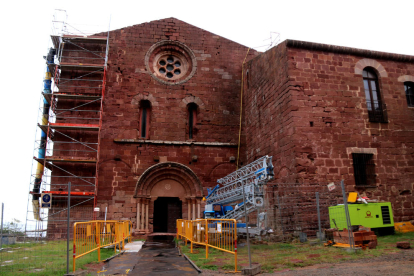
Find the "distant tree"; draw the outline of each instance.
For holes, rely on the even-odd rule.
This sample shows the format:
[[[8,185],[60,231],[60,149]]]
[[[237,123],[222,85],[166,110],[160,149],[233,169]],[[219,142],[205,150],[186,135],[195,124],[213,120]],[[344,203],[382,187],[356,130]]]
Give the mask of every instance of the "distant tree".
[[[3,228],[3,234],[7,234],[19,236],[23,236],[24,234],[24,232],[23,225],[19,224],[22,222],[14,217],[11,222],[8,222],[4,223]]]

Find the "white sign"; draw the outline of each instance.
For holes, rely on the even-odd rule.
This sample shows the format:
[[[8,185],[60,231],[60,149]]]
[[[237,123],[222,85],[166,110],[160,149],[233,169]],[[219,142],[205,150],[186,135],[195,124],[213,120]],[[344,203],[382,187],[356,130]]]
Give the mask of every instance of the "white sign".
[[[328,186],[328,190],[331,191],[335,189],[335,184],[332,182],[327,185]]]
[[[182,222],[182,226],[184,229],[184,222]]]
[[[99,212],[100,210],[100,208],[99,207],[95,207],[94,210],[95,212]]]
[[[222,225],[223,224],[219,223],[217,225],[217,231],[218,233],[222,233]]]
[[[51,208],[52,202],[52,196],[51,194],[43,193],[41,195],[41,208]]]
[[[200,224],[198,222],[197,226],[197,230],[200,231]]]

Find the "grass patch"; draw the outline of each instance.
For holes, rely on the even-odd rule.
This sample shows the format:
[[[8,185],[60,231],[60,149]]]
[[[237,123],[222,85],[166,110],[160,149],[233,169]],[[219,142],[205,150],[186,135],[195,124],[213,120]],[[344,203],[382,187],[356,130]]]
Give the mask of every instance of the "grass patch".
[[[39,275],[50,276],[66,274],[66,241],[46,241],[48,242],[30,243],[19,243],[10,246],[0,252],[0,275]],[[98,255],[97,250],[76,260],[76,270],[85,269],[87,264],[98,263]],[[101,261],[114,255],[114,249],[101,249]],[[69,271],[72,271],[73,264],[72,263],[72,251],[70,251],[69,261],[70,259]],[[72,250],[72,241],[69,246]]]
[[[202,265],[198,268],[212,270],[217,271],[218,269],[217,265]]]
[[[401,241],[405,241],[414,242],[414,233],[396,233],[395,235],[383,236],[378,237],[378,245],[376,249],[369,249],[352,253],[347,252],[339,248],[331,247],[326,247],[322,244],[312,245],[308,243],[277,243],[265,245],[251,245],[251,255],[253,263],[260,263],[264,272],[272,272],[287,269],[291,269],[325,263],[330,264],[359,259],[376,257],[400,251],[396,246],[396,242]],[[192,251],[196,253],[190,253],[190,242],[186,245],[182,244],[181,247],[182,252],[188,256],[197,266],[203,269],[230,271],[234,270],[234,257],[232,254],[210,248],[208,259],[206,259],[205,248],[199,247]],[[248,255],[247,246],[242,247],[238,247],[238,269],[248,265]]]

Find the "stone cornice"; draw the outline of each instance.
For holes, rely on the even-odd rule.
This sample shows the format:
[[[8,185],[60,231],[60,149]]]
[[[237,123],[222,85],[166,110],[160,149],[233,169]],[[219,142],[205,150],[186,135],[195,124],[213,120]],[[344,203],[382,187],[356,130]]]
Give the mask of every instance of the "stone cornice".
[[[295,40],[291,40],[289,39],[285,41],[287,47],[307,49],[311,50],[329,52],[337,53],[342,54],[347,54],[365,57],[368,58],[373,58],[391,60],[403,62],[414,62],[414,56],[399,54],[382,52],[362,49],[340,46],[303,41]]]
[[[153,140],[131,139],[114,139],[115,144],[116,143],[125,143],[140,144],[144,144],[165,145],[173,145],[171,146],[184,145],[190,146],[192,145],[197,146],[218,147],[235,147],[239,146],[235,143],[208,142],[182,141],[173,141],[157,140]]]

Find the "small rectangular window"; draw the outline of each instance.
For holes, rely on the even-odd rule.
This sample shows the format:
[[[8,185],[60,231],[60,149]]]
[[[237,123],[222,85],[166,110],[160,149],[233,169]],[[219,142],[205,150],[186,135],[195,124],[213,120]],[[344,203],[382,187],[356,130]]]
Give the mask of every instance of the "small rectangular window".
[[[197,117],[197,105],[193,103],[190,103],[188,106],[188,138],[190,139],[194,139],[195,133],[195,128]]]
[[[140,118],[139,123],[140,137],[145,139],[149,139],[149,127],[151,112],[151,105],[149,101],[147,100],[142,100],[140,103]]]
[[[145,107],[142,111],[141,126],[141,137],[145,138],[146,136],[146,132],[147,124],[146,126],[147,118],[147,110]]]
[[[373,158],[373,154],[357,153],[352,153],[353,160],[354,174],[355,182],[356,186],[375,186],[376,179],[375,170],[375,166]]]
[[[404,84],[405,88],[407,103],[409,107],[414,107],[414,82],[405,82]]]

